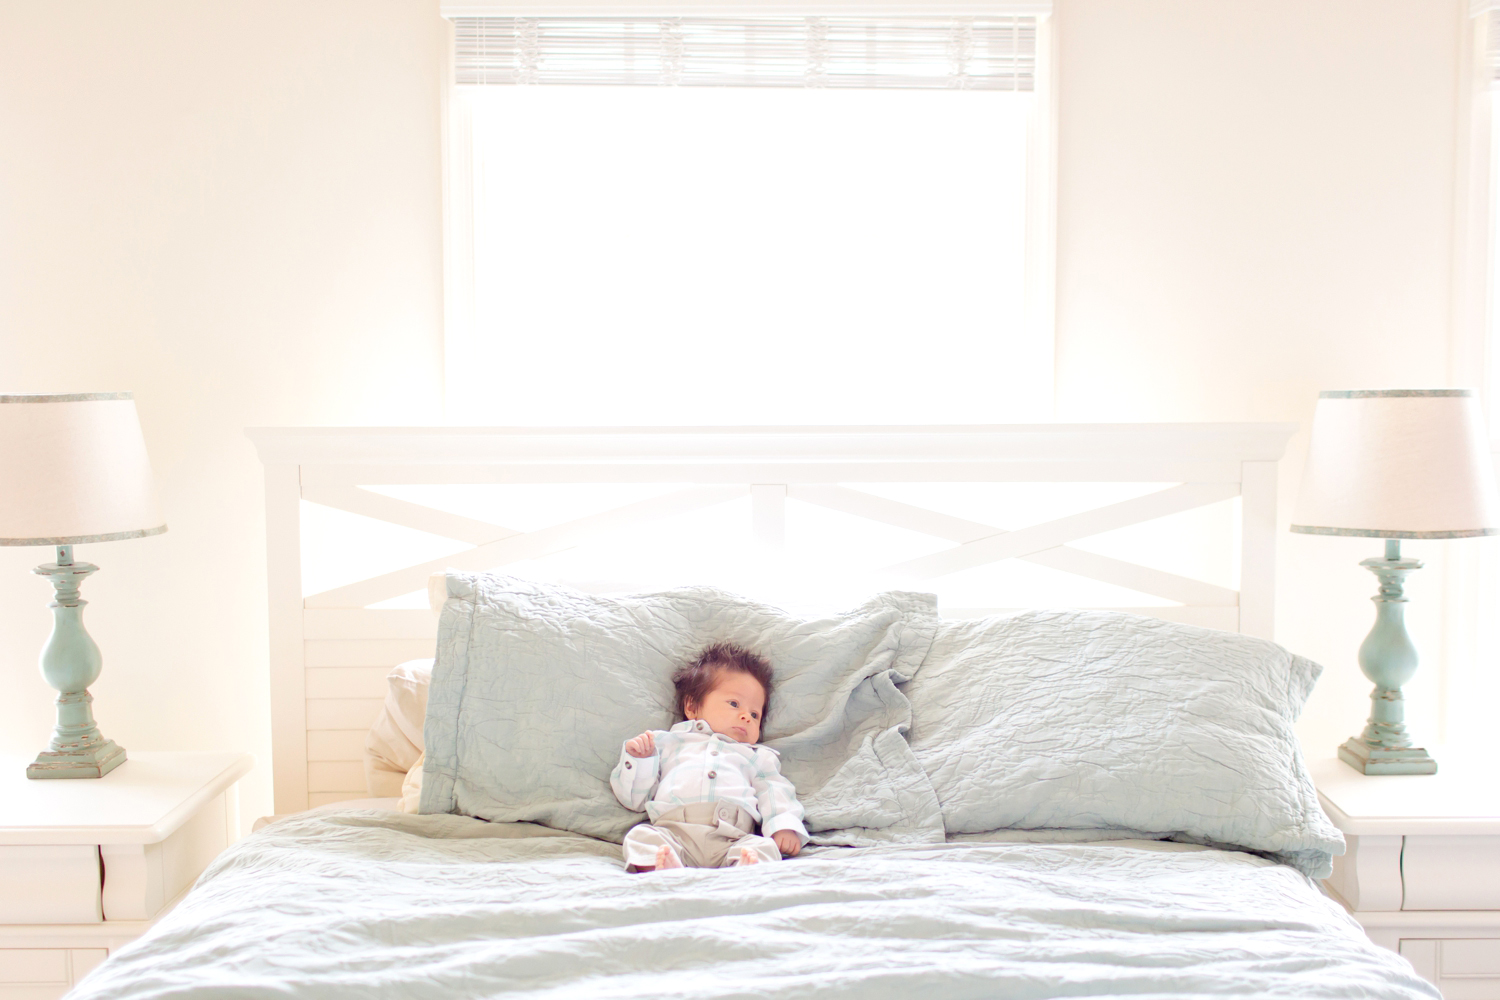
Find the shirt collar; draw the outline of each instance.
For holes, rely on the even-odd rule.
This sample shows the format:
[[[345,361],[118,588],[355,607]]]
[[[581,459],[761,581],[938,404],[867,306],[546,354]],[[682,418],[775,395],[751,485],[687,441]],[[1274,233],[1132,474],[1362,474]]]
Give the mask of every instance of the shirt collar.
[[[696,733],[712,737],[716,736],[707,723],[700,720],[685,720],[672,726],[668,732],[685,734]],[[719,736],[722,741],[733,746],[741,747],[752,751],[761,746],[757,744],[744,744],[727,737]],[[768,747],[764,749],[772,749]]]

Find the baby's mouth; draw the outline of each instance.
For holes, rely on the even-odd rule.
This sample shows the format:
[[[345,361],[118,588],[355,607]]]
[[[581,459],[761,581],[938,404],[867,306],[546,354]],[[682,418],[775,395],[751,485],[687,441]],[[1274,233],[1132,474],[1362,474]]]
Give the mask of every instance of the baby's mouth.
[[[743,736],[748,735],[748,731],[747,728],[738,726],[732,726],[732,731]]]

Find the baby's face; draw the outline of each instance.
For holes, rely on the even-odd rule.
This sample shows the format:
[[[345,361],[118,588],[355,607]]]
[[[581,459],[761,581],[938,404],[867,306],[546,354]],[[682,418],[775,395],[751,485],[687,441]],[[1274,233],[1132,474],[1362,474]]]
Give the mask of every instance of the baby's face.
[[[720,669],[715,687],[703,700],[701,705],[686,705],[686,715],[691,720],[703,720],[714,732],[742,743],[756,743],[759,739],[766,692],[755,678],[740,671]]]

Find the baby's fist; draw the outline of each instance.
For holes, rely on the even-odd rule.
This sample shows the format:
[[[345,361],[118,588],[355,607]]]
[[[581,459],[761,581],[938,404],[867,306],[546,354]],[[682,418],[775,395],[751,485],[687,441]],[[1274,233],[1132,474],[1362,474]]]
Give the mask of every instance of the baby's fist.
[[[801,848],[801,841],[797,834],[790,830],[783,829],[772,834],[772,838],[783,857],[792,857],[797,855]]]
[[[648,731],[628,741],[625,746],[627,753],[633,757],[642,758],[653,756],[656,752],[653,734]]]

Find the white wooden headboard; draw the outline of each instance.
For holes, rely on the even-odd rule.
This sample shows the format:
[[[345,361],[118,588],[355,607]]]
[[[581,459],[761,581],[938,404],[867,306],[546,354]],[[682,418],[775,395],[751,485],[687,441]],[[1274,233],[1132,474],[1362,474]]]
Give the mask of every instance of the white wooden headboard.
[[[1295,424],[1047,424],[1007,426],[623,429],[533,428],[258,428],[247,431],[265,464],[275,807],[280,814],[366,794],[362,759],[365,734],[379,710],[387,671],[397,662],[432,655],[436,622],[426,609],[379,610],[368,607],[425,587],[429,573],[446,568],[485,570],[556,552],[592,538],[693,509],[749,495],[754,537],[771,547],[784,541],[786,500],[793,499],[942,539],[953,545],[889,568],[891,579],[911,585],[984,564],[1017,558],[1166,599],[1174,605],[1129,610],[1269,637],[1273,627],[1277,465]],[[679,483],[676,491],[524,533],[361,488],[397,484],[537,484]],[[310,595],[303,592],[303,500],[468,543],[467,550]],[[852,489],[850,483],[1065,483],[1167,483],[1155,492],[1011,531]],[[1069,542],[1240,496],[1238,591],[1071,547]]]

